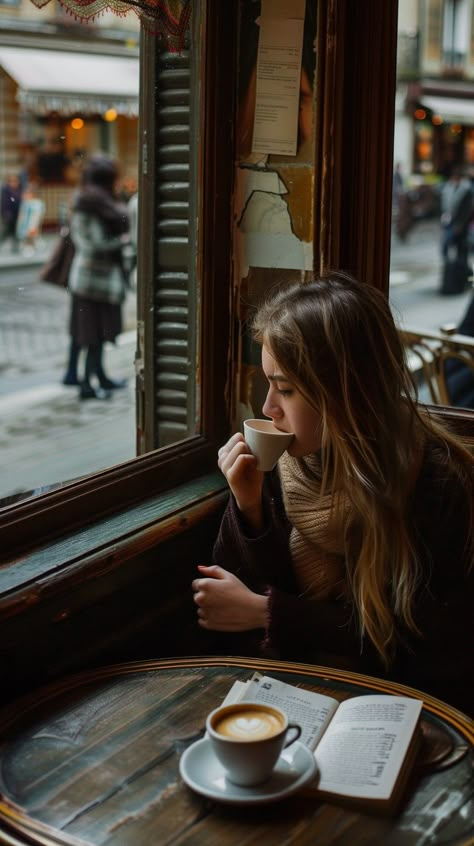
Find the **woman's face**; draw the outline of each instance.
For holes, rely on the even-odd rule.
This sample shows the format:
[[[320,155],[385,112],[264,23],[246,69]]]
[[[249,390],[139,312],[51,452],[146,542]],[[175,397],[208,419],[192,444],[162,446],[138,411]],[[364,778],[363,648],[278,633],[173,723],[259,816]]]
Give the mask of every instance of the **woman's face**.
[[[295,436],[287,452],[294,457],[302,457],[317,452],[321,446],[321,415],[313,408],[285,375],[284,371],[270,353],[264,345],[262,351],[262,368],[269,382],[269,387],[266,399],[262,409],[264,415],[271,418],[275,426],[282,431],[293,432]]]

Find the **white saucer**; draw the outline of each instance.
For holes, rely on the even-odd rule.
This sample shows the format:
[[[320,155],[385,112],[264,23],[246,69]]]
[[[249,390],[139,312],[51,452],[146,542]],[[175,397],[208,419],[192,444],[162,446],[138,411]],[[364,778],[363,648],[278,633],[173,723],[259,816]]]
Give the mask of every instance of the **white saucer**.
[[[315,776],[317,767],[314,755],[306,746],[297,741],[283,751],[271,776],[265,783],[251,787],[242,787],[232,784],[226,777],[224,769],[214,755],[209,738],[203,738],[190,746],[182,755],[179,767],[181,776],[184,782],[199,794],[215,800],[231,804],[257,804],[274,802],[294,793]]]

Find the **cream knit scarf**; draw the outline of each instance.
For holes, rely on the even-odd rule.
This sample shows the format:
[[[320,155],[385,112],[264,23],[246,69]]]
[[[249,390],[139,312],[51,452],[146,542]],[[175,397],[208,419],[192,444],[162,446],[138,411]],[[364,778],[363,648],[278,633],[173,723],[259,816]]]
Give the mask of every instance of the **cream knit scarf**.
[[[302,459],[293,458],[285,452],[278,463],[285,509],[291,528],[289,543],[297,584],[300,591],[309,597],[316,599],[338,598],[344,593],[345,583],[343,532],[342,525],[338,531],[331,516],[333,498],[331,494],[321,495],[321,463],[319,455],[307,456]],[[340,498],[337,505],[344,509],[349,507],[346,502],[341,503]]]

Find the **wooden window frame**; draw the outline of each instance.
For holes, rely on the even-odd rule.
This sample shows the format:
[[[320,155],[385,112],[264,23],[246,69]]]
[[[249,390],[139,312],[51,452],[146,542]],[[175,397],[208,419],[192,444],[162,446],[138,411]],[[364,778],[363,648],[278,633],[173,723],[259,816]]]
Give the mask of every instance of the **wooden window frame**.
[[[395,107],[398,0],[330,0],[320,4],[317,53],[317,124],[321,129],[317,136],[315,208],[315,254],[320,257],[318,270],[325,271],[332,268],[349,270],[358,279],[387,292],[389,276],[394,117]]]
[[[318,31],[318,55],[325,58],[318,68],[317,90],[321,92],[317,118],[321,127],[319,149],[320,163],[317,183],[315,219],[318,226],[315,239],[315,252],[319,246],[320,269],[341,268],[348,270],[360,281],[368,283],[388,294],[391,241],[392,186],[398,20],[398,0],[329,0],[324,6]],[[469,445],[474,446],[474,411],[438,406],[427,406],[430,415],[445,423]],[[341,108],[334,108],[334,103],[341,103]]]
[[[14,563],[17,556],[47,543],[165,491],[215,470],[217,449],[226,437],[229,427],[227,392],[229,362],[222,354],[228,343],[230,319],[231,237],[231,206],[233,151],[231,133],[220,128],[232,126],[234,110],[234,84],[235,60],[228,44],[235,44],[235,14],[219,0],[206,0],[200,35],[204,44],[201,80],[202,85],[200,151],[202,169],[200,300],[204,305],[201,317],[201,431],[199,435],[80,480],[53,491],[0,509],[0,533],[1,563]],[[141,67],[142,103],[154,103],[154,53],[158,43],[153,33],[143,31]],[[140,121],[140,161],[143,181],[143,152],[147,141],[148,157],[148,179],[153,178],[153,125],[154,105],[147,116],[146,111]],[[153,221],[154,210],[150,205],[151,192],[142,181],[145,220]],[[145,272],[154,274],[154,252],[145,236]]]
[[[63,489],[4,509],[0,513],[0,543],[3,558],[13,562],[22,549],[35,548],[181,484],[215,470],[217,448],[229,434],[230,393],[233,382],[232,356],[234,327],[231,311],[231,229],[233,150],[230,129],[233,125],[236,64],[236,18],[239,4],[207,0],[202,36],[206,46],[203,68],[204,111],[201,144],[203,169],[201,231],[201,300],[204,304],[201,327],[201,435],[71,484]],[[320,0],[317,45],[317,138],[315,158],[315,255],[319,256],[316,269],[345,268],[359,279],[388,293],[398,4],[397,0]],[[472,433],[474,414],[460,410],[435,408],[432,412],[451,422],[460,434]],[[145,95],[153,99],[153,76],[146,61],[142,66]],[[141,123],[141,144],[147,132],[148,151],[153,147],[153,125]],[[146,272],[154,272],[152,253],[148,249]],[[144,33],[145,51],[152,52],[151,35]],[[154,211],[151,207],[145,210],[148,220]]]

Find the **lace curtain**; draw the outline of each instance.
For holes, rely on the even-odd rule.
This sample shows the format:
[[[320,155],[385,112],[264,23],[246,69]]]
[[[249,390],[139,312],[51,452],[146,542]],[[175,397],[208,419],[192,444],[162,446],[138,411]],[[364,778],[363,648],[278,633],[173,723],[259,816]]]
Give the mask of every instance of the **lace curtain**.
[[[82,21],[86,21],[105,11],[109,11],[121,16],[132,10],[136,13],[147,28],[166,41],[170,50],[176,52],[183,48],[185,35],[189,22],[191,11],[191,0],[60,0],[62,6],[78,19]],[[52,0],[32,0],[35,6],[41,8]]]

